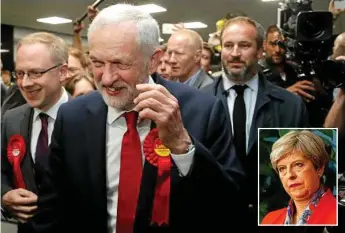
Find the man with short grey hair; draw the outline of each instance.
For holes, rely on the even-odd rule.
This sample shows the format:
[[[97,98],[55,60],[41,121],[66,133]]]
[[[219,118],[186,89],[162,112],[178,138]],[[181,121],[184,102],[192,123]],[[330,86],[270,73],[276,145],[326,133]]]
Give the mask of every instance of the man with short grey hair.
[[[42,211],[35,218],[34,225],[37,232],[111,232],[124,233],[157,231],[162,232],[200,232],[204,230],[214,232],[224,232],[224,226],[228,224],[227,217],[222,214],[222,206],[237,196],[238,183],[242,176],[242,169],[231,147],[230,128],[226,126],[226,113],[222,104],[219,100],[180,83],[169,82],[158,76],[154,76],[162,51],[158,48],[159,30],[157,22],[148,14],[134,6],[125,4],[116,4],[102,10],[91,23],[88,34],[90,56],[94,78],[98,91],[61,106],[56,124],[51,147],[49,176],[41,190],[39,207]]]

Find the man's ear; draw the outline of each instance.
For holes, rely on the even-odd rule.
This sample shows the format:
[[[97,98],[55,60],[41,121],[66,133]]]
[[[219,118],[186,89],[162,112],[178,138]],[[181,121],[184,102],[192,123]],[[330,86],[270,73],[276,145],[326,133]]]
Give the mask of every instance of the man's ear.
[[[260,48],[259,48],[257,56],[257,60],[258,58],[259,60],[263,58],[264,56],[263,57],[264,48],[262,47]]]
[[[266,45],[267,41],[265,39],[263,42],[263,50],[266,51],[267,47],[267,43]]]
[[[200,49],[196,51],[195,56],[195,63],[198,63],[199,64],[201,60],[202,53],[202,49],[201,51]]]
[[[66,79],[67,74],[68,70],[68,66],[66,63],[62,65],[59,72],[60,77],[60,81],[61,83],[65,81]]]
[[[150,59],[149,66],[149,73],[152,74],[155,72],[156,72],[158,66],[161,58],[164,54],[164,52],[160,49],[156,49]]]

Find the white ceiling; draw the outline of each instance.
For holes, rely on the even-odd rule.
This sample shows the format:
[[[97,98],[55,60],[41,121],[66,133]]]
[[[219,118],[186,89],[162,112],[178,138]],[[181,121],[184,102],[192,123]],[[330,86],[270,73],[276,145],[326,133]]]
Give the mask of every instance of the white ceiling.
[[[276,23],[277,7],[278,2],[271,2],[265,3],[260,0],[127,0],[126,2],[137,4],[155,3],[166,8],[167,12],[152,14],[160,24],[165,23],[174,23],[183,22],[200,21],[208,25],[208,28],[202,29],[196,29],[202,36],[207,41],[208,35],[216,30],[215,24],[217,20],[229,13],[241,11],[260,22],[265,27]],[[72,34],[72,24],[56,25],[50,25],[37,22],[36,19],[39,18],[53,16],[58,16],[72,19],[73,20],[79,17],[86,11],[86,7],[94,2],[94,0],[1,0],[1,23],[21,27],[32,28],[38,30],[45,30],[68,34]],[[327,10],[328,6],[328,0],[313,0],[313,6],[314,10]],[[121,1],[106,0],[100,5],[99,9],[112,4],[120,2]],[[163,39],[167,40],[170,35],[162,35]],[[86,36],[84,31],[83,36]]]

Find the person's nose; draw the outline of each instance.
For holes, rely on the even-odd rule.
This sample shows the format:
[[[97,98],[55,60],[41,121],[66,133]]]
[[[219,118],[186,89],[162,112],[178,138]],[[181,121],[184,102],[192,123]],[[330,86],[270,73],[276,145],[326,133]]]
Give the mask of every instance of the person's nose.
[[[169,56],[169,60],[170,64],[176,64],[177,62],[176,56],[175,53],[171,53]]]
[[[34,83],[30,77],[29,77],[27,73],[25,73],[24,76],[21,81],[21,86],[24,88],[29,87],[34,85]]]
[[[230,54],[231,54],[232,57],[239,57],[241,55],[239,46],[238,45],[234,45],[232,49]]]
[[[162,60],[161,67],[161,71],[164,72],[166,71],[166,63],[163,61]]]
[[[295,171],[291,168],[287,168],[287,176],[289,179],[293,179],[297,176],[296,175]]]
[[[119,75],[117,69],[116,71],[116,67],[112,67],[111,64],[105,64],[103,70],[102,75],[102,79],[101,81],[102,85],[106,86],[110,86],[118,79]]]
[[[278,45],[275,45],[274,48],[274,52],[277,53],[275,54],[280,53],[281,49]]]

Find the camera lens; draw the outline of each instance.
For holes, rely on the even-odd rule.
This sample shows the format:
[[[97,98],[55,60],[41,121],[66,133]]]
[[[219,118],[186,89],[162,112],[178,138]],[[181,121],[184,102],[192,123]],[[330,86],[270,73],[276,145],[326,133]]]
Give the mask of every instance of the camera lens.
[[[301,32],[306,38],[313,39],[317,39],[322,36],[325,32],[325,26],[323,21],[318,18],[317,18],[312,15],[310,15],[306,20],[301,22],[301,27],[300,25],[301,31]]]

